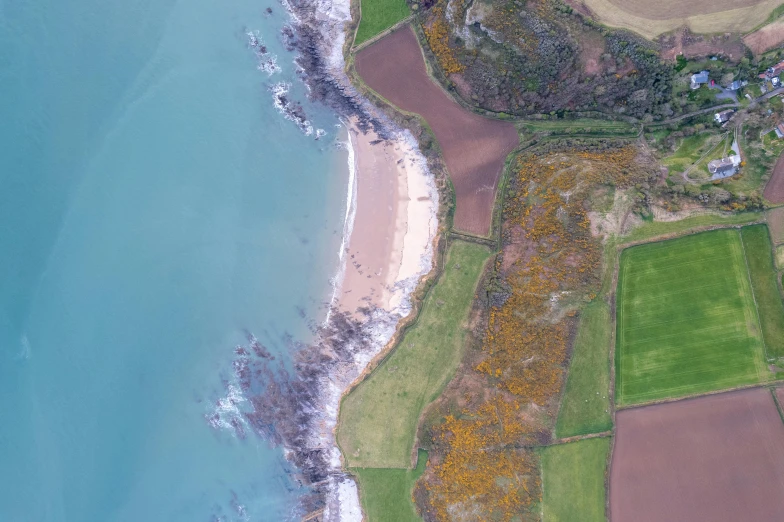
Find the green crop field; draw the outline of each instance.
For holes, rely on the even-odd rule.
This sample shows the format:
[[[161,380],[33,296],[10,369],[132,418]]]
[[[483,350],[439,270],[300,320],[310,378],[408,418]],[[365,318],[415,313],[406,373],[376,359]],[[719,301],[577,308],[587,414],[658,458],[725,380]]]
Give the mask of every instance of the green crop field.
[[[605,431],[612,428],[612,420],[609,412],[610,404],[610,351],[612,319],[608,303],[598,300],[586,306],[581,315],[563,398],[556,425],[556,436],[560,438]]]
[[[543,449],[541,461],[542,485],[542,518],[544,522],[602,522],[606,521],[605,510],[605,477],[610,438],[593,438],[565,444],[552,445]]]
[[[361,17],[359,27],[356,34],[354,45],[358,45],[374,37],[409,16],[410,11],[406,0],[361,0]]]
[[[345,398],[341,406],[337,437],[349,467],[387,468],[409,468],[419,418],[424,408],[439,395],[456,370],[463,354],[468,314],[479,278],[490,252],[485,246],[455,240],[449,249],[443,274],[427,296],[417,323],[406,332],[392,353],[376,370]]]
[[[616,401],[621,405],[671,398],[765,381],[771,378],[765,366],[764,349],[740,234],[737,229],[724,229],[630,248],[622,252],[617,294],[616,383]]]
[[[743,228],[741,234],[747,262],[767,355],[772,358],[784,357],[784,308],[776,279],[776,274],[773,262],[773,250],[767,226],[762,224]]]
[[[398,469],[355,468],[351,470],[358,480],[362,501],[362,506],[369,522],[421,522],[421,518],[417,513],[412,498],[412,492],[416,481],[424,473],[427,457],[427,452],[419,450],[417,466],[414,470]]]

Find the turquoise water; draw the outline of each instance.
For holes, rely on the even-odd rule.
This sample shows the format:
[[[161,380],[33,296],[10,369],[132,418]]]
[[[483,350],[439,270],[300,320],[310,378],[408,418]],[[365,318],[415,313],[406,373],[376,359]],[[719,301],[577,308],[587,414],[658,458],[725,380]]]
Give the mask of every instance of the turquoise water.
[[[295,98],[305,91],[295,78],[292,54],[285,51],[277,35],[287,18],[277,2],[254,0],[123,0],[37,0],[33,2],[0,1],[0,342],[0,521],[281,520],[288,515],[299,491],[285,472],[282,451],[253,436],[241,441],[229,430],[214,429],[206,420],[230,377],[233,349],[252,331],[280,360],[287,357],[286,335],[305,339],[308,320],[319,320],[336,265],[345,208],[346,154],[334,147],[337,120],[323,108],[303,104],[314,123],[329,133],[317,142],[275,111],[268,85],[290,80]],[[270,78],[259,70],[245,31],[258,30],[284,71]]]

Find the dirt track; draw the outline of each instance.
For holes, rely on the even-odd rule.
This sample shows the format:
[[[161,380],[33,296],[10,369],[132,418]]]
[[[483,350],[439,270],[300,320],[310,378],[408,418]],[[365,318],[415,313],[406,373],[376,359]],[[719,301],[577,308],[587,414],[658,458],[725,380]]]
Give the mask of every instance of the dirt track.
[[[616,439],[610,473],[610,509],[613,522],[658,522],[668,520],[704,520],[714,522],[749,520],[784,520],[784,427],[769,389],[759,388],[619,411],[616,418]]]
[[[465,110],[448,96],[427,75],[421,49],[411,27],[405,26],[357,53],[355,60],[357,71],[365,83],[385,98],[403,110],[421,114],[432,129],[441,147],[456,192],[456,206],[454,226],[459,230],[479,235],[487,235],[490,230],[495,195],[505,158],[520,142],[513,124],[489,119]]]
[[[766,185],[763,194],[764,198],[773,203],[777,204],[784,203],[784,154],[782,154],[777,161],[770,179]]]

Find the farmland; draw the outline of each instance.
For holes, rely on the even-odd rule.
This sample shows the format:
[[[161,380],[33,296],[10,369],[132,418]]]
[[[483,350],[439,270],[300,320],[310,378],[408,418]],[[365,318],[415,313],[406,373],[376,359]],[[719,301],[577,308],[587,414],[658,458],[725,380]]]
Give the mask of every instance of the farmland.
[[[616,398],[619,405],[631,404],[687,395],[760,382],[767,379],[762,341],[740,235],[736,229],[725,229],[629,248],[622,253],[617,295]]]
[[[370,39],[393,26],[405,18],[411,13],[405,0],[361,0],[361,17],[354,44],[358,45]]]
[[[780,156],[775,164],[770,180],[766,184],[763,195],[766,199],[772,203],[779,204],[784,203],[784,155]]]
[[[708,520],[715,522],[746,520],[784,520],[784,498],[781,493],[784,476],[784,427],[769,389],[759,388],[684,400],[674,403],[648,406],[618,411],[616,418],[616,436],[610,472],[610,512],[613,522],[649,522],[667,520]]]
[[[362,507],[369,521],[376,522],[391,521],[398,522],[413,522],[421,520],[411,499],[414,484],[424,471],[427,459],[427,452],[419,450],[417,466],[413,470],[401,469],[354,468],[350,471],[357,477],[362,496]]]
[[[784,308],[776,279],[772,246],[766,225],[756,225],[743,228],[741,233],[752,286],[767,354],[768,358],[777,358],[784,357]]]
[[[605,475],[610,442],[610,438],[593,438],[570,443],[550,446],[543,450],[541,459],[543,492],[542,511],[543,522],[600,522],[605,520]]]
[[[520,143],[514,124],[489,119],[464,109],[449,97],[428,75],[420,46],[411,28],[406,26],[361,50],[355,57],[357,73],[368,86],[400,109],[418,114],[426,120],[439,144],[454,187],[456,206],[453,226],[458,230],[478,235],[489,234],[497,186],[506,156]]]
[[[387,468],[409,468],[419,417],[425,406],[435,399],[452,376],[460,361],[465,340],[466,320],[479,276],[490,253],[486,247],[467,242],[454,242],[449,249],[443,273],[427,297],[417,323],[407,331],[392,354],[378,366],[375,371],[345,398],[341,407],[338,440],[350,467]]]
[[[644,0],[570,0],[566,2],[578,9],[583,5],[587,7],[599,21],[609,26],[629,29],[651,39],[661,34],[686,25],[695,33],[747,32],[766,22],[771,12],[780,4],[780,0],[697,0],[686,2],[675,0],[666,0],[659,2],[651,2]]]
[[[613,426],[609,411],[610,363],[609,359],[611,336],[611,313],[608,304],[598,300],[585,308],[581,315],[577,337],[574,344],[573,353],[563,399],[557,420],[556,433],[557,437],[567,437],[609,430]]]

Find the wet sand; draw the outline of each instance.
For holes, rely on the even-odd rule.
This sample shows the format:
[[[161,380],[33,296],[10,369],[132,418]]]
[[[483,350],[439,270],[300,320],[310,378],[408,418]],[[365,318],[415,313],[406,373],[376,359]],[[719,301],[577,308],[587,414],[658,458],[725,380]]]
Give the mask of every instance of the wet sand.
[[[356,174],[356,212],[353,229],[347,244],[345,273],[338,301],[338,308],[352,313],[363,307],[377,307],[394,313],[403,301],[405,290],[422,272],[421,259],[435,233],[435,224],[432,210],[438,201],[433,201],[426,172],[414,158],[412,145],[402,139],[382,141],[373,131],[364,134],[352,125],[349,130],[351,142],[355,152]]]

